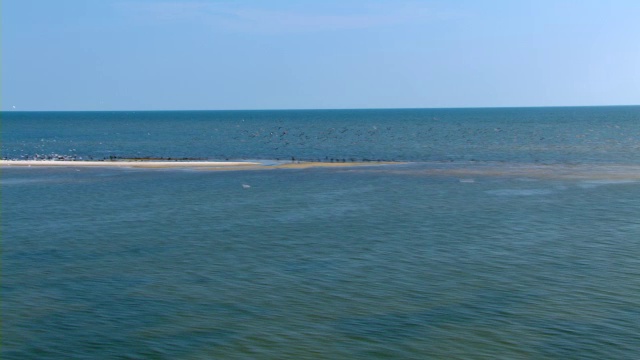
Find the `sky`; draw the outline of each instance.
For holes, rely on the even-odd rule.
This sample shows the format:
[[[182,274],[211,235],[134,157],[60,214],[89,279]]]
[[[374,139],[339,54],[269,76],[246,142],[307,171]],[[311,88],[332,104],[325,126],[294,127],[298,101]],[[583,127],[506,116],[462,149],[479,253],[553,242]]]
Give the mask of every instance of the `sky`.
[[[0,110],[174,110],[408,108],[640,105],[640,0],[551,0],[350,1],[328,1],[98,0],[2,0],[1,5],[1,81]]]

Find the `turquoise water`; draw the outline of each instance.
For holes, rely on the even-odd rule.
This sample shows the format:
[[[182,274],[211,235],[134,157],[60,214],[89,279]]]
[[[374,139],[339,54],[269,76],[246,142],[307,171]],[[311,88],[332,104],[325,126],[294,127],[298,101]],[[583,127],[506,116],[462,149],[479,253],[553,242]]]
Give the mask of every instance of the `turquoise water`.
[[[146,113],[139,119],[132,113],[23,113],[3,118],[2,155],[13,158],[36,153],[99,157],[119,155],[265,159],[290,156],[312,160],[327,156],[413,160],[409,163],[365,167],[228,171],[73,168],[2,168],[2,359],[128,358],[133,359],[278,359],[282,358],[515,359],[634,359],[640,357],[640,185],[638,169],[638,107],[608,108],[171,113]],[[362,135],[365,146],[344,135],[324,138],[290,153],[266,152],[265,140],[241,137],[223,142],[205,140],[212,125],[230,136],[243,117],[255,129],[285,128],[314,135],[347,126],[347,132],[392,128],[383,134]],[[436,113],[443,126],[427,143],[420,117]],[[145,138],[142,128],[161,132],[163,141]]]

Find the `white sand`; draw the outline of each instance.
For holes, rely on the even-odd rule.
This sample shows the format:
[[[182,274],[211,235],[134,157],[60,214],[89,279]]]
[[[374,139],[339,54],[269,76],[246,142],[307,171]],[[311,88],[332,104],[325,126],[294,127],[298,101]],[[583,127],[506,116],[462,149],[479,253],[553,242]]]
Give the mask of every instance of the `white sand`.
[[[125,167],[148,168],[208,168],[231,167],[253,166],[260,165],[260,163],[250,162],[224,162],[202,161],[137,161],[133,160],[127,161],[63,161],[41,160],[0,160],[0,166],[19,166],[23,167],[27,166],[62,167]]]
[[[45,160],[0,160],[0,167],[29,167],[33,166],[42,167],[102,167],[143,168],[196,168],[205,170],[264,169],[302,169],[316,167],[339,167],[362,166],[371,166],[387,164],[398,164],[387,162],[347,162],[343,163],[315,162],[306,162],[284,163],[273,165],[267,165],[256,162],[227,162],[205,161],[144,161],[130,160],[108,161],[67,161]]]

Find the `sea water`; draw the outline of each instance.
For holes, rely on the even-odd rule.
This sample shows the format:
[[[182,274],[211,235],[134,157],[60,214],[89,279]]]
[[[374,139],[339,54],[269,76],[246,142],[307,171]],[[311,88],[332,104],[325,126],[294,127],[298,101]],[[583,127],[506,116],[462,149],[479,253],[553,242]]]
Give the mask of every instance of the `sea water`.
[[[60,155],[86,159],[101,159],[113,157],[147,157],[223,159],[272,159],[322,161],[396,160],[401,161],[482,161],[588,163],[599,162],[640,163],[640,106],[611,107],[460,109],[318,110],[262,111],[92,112],[7,112],[2,114],[2,156],[11,160]]]
[[[109,358],[205,359],[468,358],[636,359],[640,356],[640,107],[580,108],[187,112],[2,113],[2,157],[14,159],[61,156],[86,159],[138,157],[331,161],[372,161],[369,167],[211,171],[192,169],[66,168],[2,167],[2,289],[2,359],[66,359]],[[380,165],[376,160],[399,161]]]

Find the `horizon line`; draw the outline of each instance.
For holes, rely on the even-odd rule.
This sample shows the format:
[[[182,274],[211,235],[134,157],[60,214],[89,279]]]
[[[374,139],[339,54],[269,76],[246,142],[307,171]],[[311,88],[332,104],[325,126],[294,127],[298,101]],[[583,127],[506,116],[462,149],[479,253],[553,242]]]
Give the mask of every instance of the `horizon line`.
[[[467,109],[508,109],[531,108],[577,108],[600,107],[633,107],[640,106],[640,104],[610,104],[608,105],[542,105],[520,106],[474,106],[452,107],[399,107],[345,108],[273,108],[239,109],[129,109],[107,110],[28,110],[10,109],[0,110],[1,113],[20,112],[189,112],[200,111],[205,112],[264,111],[330,111],[353,110],[444,110]]]

